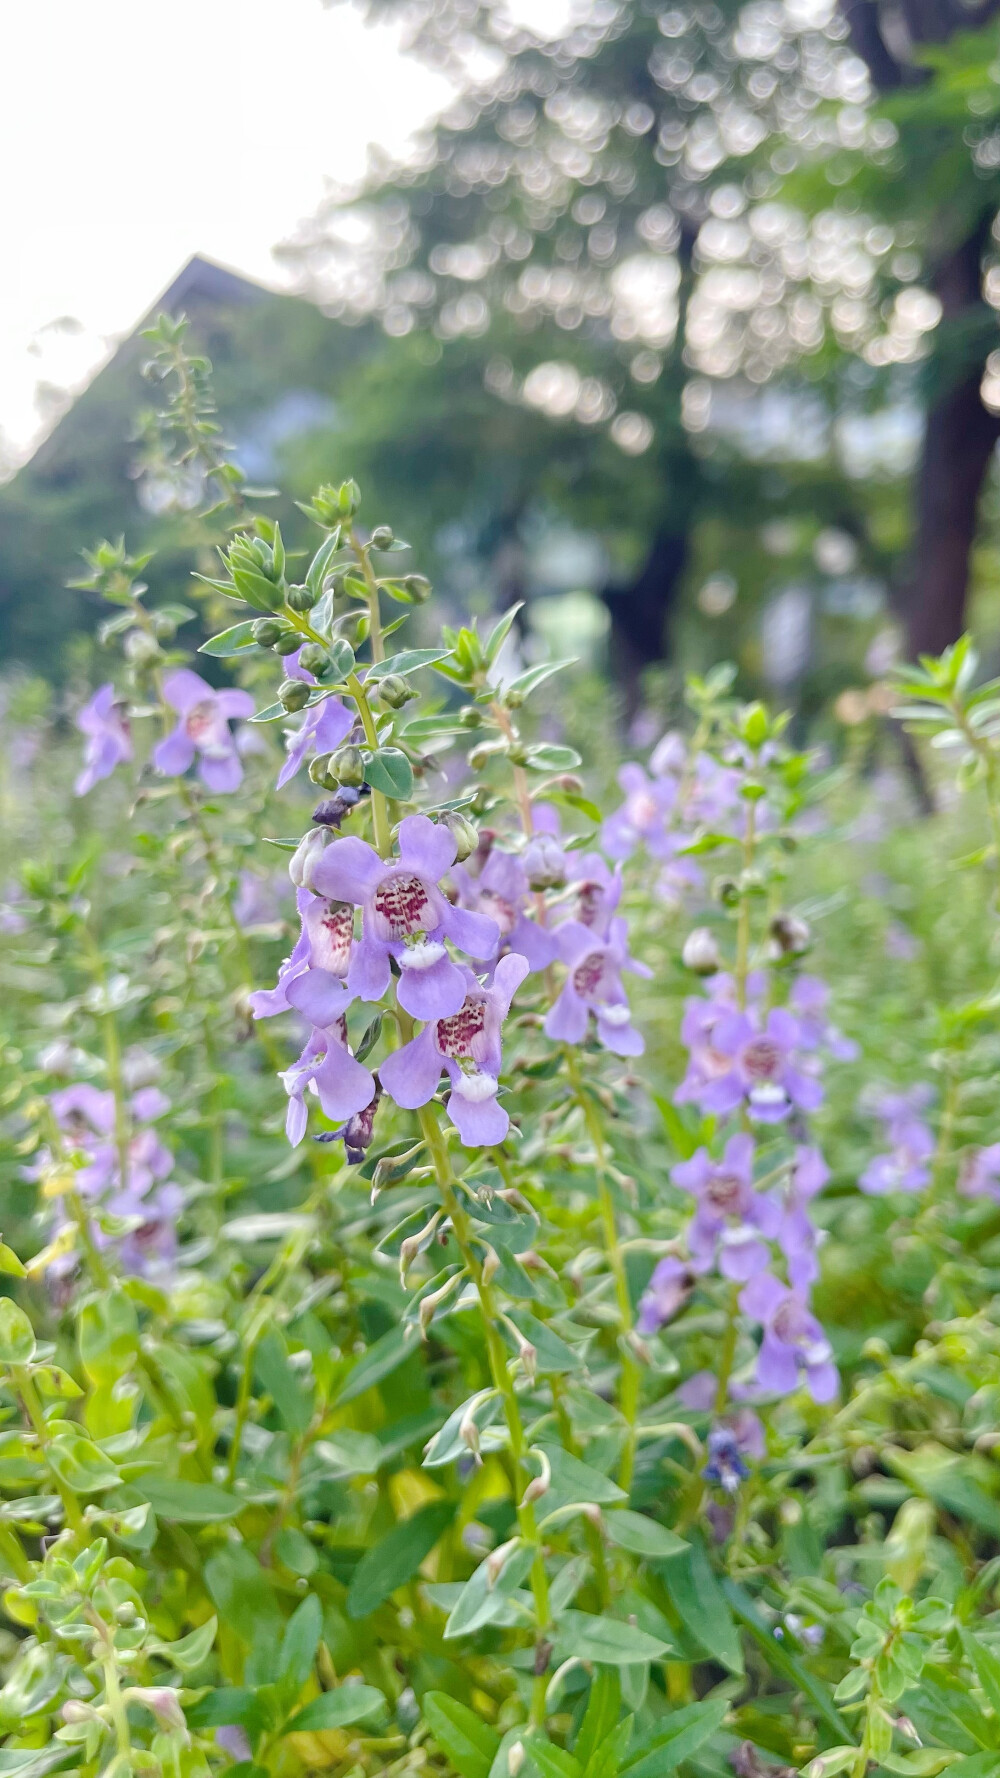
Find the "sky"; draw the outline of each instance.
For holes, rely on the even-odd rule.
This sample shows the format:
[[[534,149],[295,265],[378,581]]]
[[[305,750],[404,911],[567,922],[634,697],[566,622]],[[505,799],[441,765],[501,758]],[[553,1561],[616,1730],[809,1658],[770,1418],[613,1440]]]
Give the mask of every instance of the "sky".
[[[130,0],[35,0],[0,8],[0,60],[6,72],[0,119],[0,237],[6,243],[0,280],[0,460],[22,460],[46,429],[46,403],[38,385],[79,388],[196,251],[279,288],[284,278],[271,250],[316,208],[328,180],[340,184],[363,173],[369,143],[403,154],[408,138],[448,100],[446,83],[402,53],[393,27],[365,27],[349,6],[312,0],[169,0],[163,7]]]

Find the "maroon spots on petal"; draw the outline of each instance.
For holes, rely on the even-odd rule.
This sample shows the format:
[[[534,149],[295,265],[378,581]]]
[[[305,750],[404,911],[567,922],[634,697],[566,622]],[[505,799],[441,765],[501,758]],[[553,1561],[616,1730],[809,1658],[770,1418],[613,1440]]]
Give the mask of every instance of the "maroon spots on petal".
[[[745,1184],[737,1175],[719,1172],[712,1175],[704,1191],[704,1200],[717,1214],[736,1216],[741,1214],[745,1206]]]
[[[400,940],[417,932],[430,930],[439,923],[424,881],[415,874],[395,874],[383,878],[376,889],[374,897],[374,912],[383,929],[381,936],[389,940]]]
[[[479,902],[480,911],[495,920],[502,937],[509,937],[517,921],[518,913],[513,904],[495,891],[485,889],[480,891]]]
[[[596,882],[588,881],[580,884],[578,894],[578,917],[581,923],[589,927],[594,927],[599,923],[604,912],[605,894],[603,886]]]
[[[345,976],[349,965],[354,931],[354,910],[352,904],[331,901],[326,903],[324,911],[319,922],[319,932],[313,946],[313,960],[317,966],[325,969],[338,976]]]
[[[485,1030],[486,1010],[484,1000],[468,996],[459,1012],[436,1022],[436,1043],[441,1054],[452,1059],[468,1059],[472,1057],[474,1040]]]
[[[191,740],[198,744],[210,738],[218,727],[218,716],[214,701],[205,700],[193,706],[188,712],[184,720],[185,729]]]
[[[742,1058],[743,1066],[748,1076],[754,1081],[766,1081],[773,1080],[779,1072],[782,1059],[782,1051],[774,1041],[764,1036],[759,1036],[752,1039],[743,1050]]]
[[[594,951],[586,955],[574,968],[571,975],[572,984],[575,991],[583,1000],[595,999],[606,980],[606,961],[604,953],[600,951]]]

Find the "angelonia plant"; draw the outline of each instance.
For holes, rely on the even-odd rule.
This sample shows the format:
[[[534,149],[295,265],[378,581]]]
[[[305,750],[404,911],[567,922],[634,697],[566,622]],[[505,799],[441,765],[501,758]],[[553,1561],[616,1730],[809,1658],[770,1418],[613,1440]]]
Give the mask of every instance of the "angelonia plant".
[[[942,891],[914,890],[908,928],[854,869],[868,807],[857,778],[791,743],[787,718],[738,700],[728,667],[689,682],[683,714],[607,798],[607,766],[577,749],[570,662],[523,663],[517,611],[439,629],[430,584],[351,479],[322,486],[304,508],[309,542],[291,550],[234,464],[182,322],[153,329],[149,370],[162,402],[141,427],[143,470],[173,492],[196,565],[191,597],[218,627],[193,658],[177,641],[196,608],[154,605],[124,541],[91,551],[85,584],[113,609],[102,634],[122,664],[75,712],[83,756],[0,913],[11,991],[3,1019],[4,1158],[13,1183],[0,1300],[0,1770],[181,1778],[427,1773],[464,1778],[765,1778],[770,1773],[989,1777],[1000,1770],[1000,1317],[1000,1128],[991,1091],[997,1055],[995,975],[996,687],[979,688],[968,644],[908,675],[902,716],[962,750],[963,822],[995,824]]]

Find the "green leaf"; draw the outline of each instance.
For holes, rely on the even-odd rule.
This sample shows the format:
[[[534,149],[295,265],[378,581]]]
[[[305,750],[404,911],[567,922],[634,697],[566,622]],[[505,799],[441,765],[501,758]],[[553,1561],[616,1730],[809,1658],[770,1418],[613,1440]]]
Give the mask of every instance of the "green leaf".
[[[288,1694],[288,1701],[293,1702],[311,1675],[322,1632],[322,1606],[316,1594],[309,1594],[299,1605],[287,1624],[282,1641],[278,1665],[278,1679],[282,1682],[281,1691]]]
[[[403,752],[396,748],[386,747],[375,750],[365,762],[364,773],[366,782],[375,790],[394,800],[408,800],[413,788],[413,771],[409,760]]]
[[[119,1483],[121,1478],[117,1468],[92,1440],[82,1435],[66,1434],[54,1438],[47,1447],[47,1457],[53,1471],[61,1482],[76,1493],[85,1494],[101,1492]]]
[[[484,644],[484,653],[488,665],[493,665],[511,629],[519,611],[524,607],[524,600],[515,603],[502,615],[490,633]]]
[[[546,1453],[550,1463],[552,1480],[549,1494],[544,1497],[546,1510],[551,1511],[558,1504],[588,1502],[603,1506],[616,1505],[626,1500],[626,1494],[615,1482],[598,1470],[576,1458],[558,1446],[547,1446]]]
[[[632,1735],[634,1718],[630,1715],[615,1727],[600,1744],[591,1757],[586,1768],[585,1778],[616,1778],[626,1755]],[[600,1672],[611,1673],[616,1669],[602,1668]]]
[[[335,1398],[335,1404],[339,1407],[347,1404],[377,1385],[399,1368],[419,1345],[418,1329],[404,1324],[391,1329],[372,1344],[355,1363]]]
[[[359,1723],[372,1716],[385,1707],[385,1699],[382,1692],[368,1685],[345,1683],[315,1699],[283,1725],[281,1733],[285,1735],[302,1732],[311,1732],[341,1728]]]
[[[488,1778],[491,1765],[500,1745],[500,1737],[469,1708],[444,1692],[427,1692],[423,1701],[424,1716],[433,1736],[462,1778]]]
[[[665,1561],[659,1570],[673,1604],[684,1625],[699,1646],[733,1673],[739,1675],[743,1674],[743,1660],[738,1631],[725,1596],[716,1578],[704,1547],[699,1543],[692,1543],[685,1553]]]
[[[341,546],[341,528],[337,525],[323,541],[312,560],[306,575],[305,585],[318,598],[322,591],[324,579],[331,561]]]
[[[158,1518],[173,1522],[203,1524],[221,1522],[235,1517],[246,1504],[234,1495],[214,1484],[177,1480],[150,1475],[141,1477],[135,1485],[151,1505]]]
[[[273,1718],[266,1700],[259,1698],[255,1690],[247,1687],[222,1687],[210,1693],[186,1710],[188,1725],[196,1730],[227,1726],[242,1726],[253,1738],[273,1727]]]
[[[252,633],[256,620],[247,620],[218,633],[200,646],[198,652],[216,658],[227,658],[243,653],[250,647],[256,646]]]
[[[615,1667],[599,1667],[592,1680],[587,1706],[574,1749],[578,1759],[586,1770],[592,1757],[617,1725],[621,1707],[621,1687],[619,1673]]]
[[[113,1384],[131,1369],[138,1355],[138,1320],[135,1306],[122,1290],[112,1287],[84,1305],[78,1319],[77,1335],[82,1365],[89,1380],[95,1384]]]
[[[721,1726],[729,1707],[728,1699],[714,1698],[683,1707],[659,1722],[654,1733],[638,1746],[623,1769],[622,1778],[661,1778],[698,1750]]]
[[[581,1778],[581,1767],[578,1760],[570,1753],[554,1745],[547,1739],[537,1735],[531,1738],[528,1747],[531,1759],[543,1778]]]
[[[684,1540],[646,1515],[626,1509],[609,1512],[604,1521],[607,1534],[612,1543],[634,1554],[652,1559],[663,1559],[680,1553],[688,1547]]]
[[[770,1669],[807,1695],[840,1743],[850,1739],[850,1733],[844,1720],[835,1707],[828,1687],[814,1676],[800,1659],[774,1637],[771,1627],[763,1617],[751,1596],[737,1582],[726,1580],[724,1590],[735,1616],[753,1638]]]
[[[975,1670],[980,1685],[995,1713],[1000,1714],[1000,1658],[971,1632],[963,1628],[960,1632],[962,1647],[969,1662]]]
[[[248,718],[249,722],[258,723],[270,722],[289,717],[289,713],[280,702],[275,702],[254,713],[252,717]]]
[[[484,1560],[466,1582],[450,1612],[444,1631],[445,1640],[469,1634],[495,1619],[509,1617],[509,1604],[530,1573],[533,1559],[531,1546],[523,1545],[513,1551],[506,1561],[497,1580],[491,1586],[488,1562]]]
[[[0,1273],[21,1277],[26,1276],[26,1269],[17,1255],[6,1243],[0,1242]]]
[[[575,1610],[563,1611],[558,1627],[558,1640],[565,1659],[570,1653],[584,1660],[621,1667],[664,1658],[669,1646],[660,1639],[628,1623]]]
[[[147,1641],[145,1647],[168,1661],[181,1672],[187,1673],[196,1671],[207,1660],[214,1644],[218,1626],[218,1619],[213,1615],[202,1625],[184,1637],[172,1642]]]
[[[412,649],[402,651],[378,663],[374,663],[366,669],[365,684],[375,683],[389,676],[405,676],[409,673],[430,665],[434,665],[449,658],[451,651],[438,649]]]
[[[577,664],[574,656],[544,663],[540,663],[529,668],[502,688],[504,697],[513,692],[523,697],[527,696],[535,689],[548,679],[568,667]]]
[[[536,1349],[538,1360],[538,1369],[543,1373],[556,1375],[582,1371],[583,1359],[574,1349],[549,1327],[525,1309],[519,1308],[512,1318],[523,1335]],[[512,1337],[506,1326],[502,1325],[501,1330],[506,1338],[512,1342]]]
[[[35,1351],[36,1341],[29,1317],[8,1297],[1,1297],[0,1302],[0,1364],[11,1365],[21,1365],[29,1363]]]
[[[526,763],[532,769],[539,771],[562,771],[573,770],[582,764],[581,755],[571,746],[543,743],[528,747]]]
[[[263,1387],[270,1396],[283,1426],[292,1435],[302,1435],[312,1422],[314,1407],[312,1391],[306,1388],[303,1378],[290,1364],[284,1338],[277,1329],[272,1328],[260,1342],[254,1355],[254,1369]]]
[[[456,1510],[455,1502],[444,1500],[430,1503],[396,1526],[362,1557],[352,1577],[346,1601],[347,1615],[353,1619],[362,1618],[370,1614],[399,1587],[412,1578],[452,1521]]]

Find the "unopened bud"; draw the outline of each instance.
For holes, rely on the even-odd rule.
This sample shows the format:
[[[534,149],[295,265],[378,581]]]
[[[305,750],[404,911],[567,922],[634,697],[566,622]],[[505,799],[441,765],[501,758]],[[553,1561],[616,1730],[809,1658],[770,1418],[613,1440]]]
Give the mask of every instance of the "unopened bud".
[[[337,781],[330,769],[331,754],[327,753],[316,756],[309,764],[308,773],[310,780],[322,788],[333,790],[337,788]]]
[[[318,590],[314,591],[306,585],[291,585],[286,595],[286,601],[290,609],[298,613],[305,613],[311,610],[318,601],[319,595]]]
[[[482,1461],[479,1429],[472,1415],[466,1413],[461,1422],[459,1428],[459,1436],[479,1465]]]
[[[446,829],[451,834],[456,846],[456,861],[462,863],[477,850],[479,838],[476,828],[460,810],[445,811],[438,824]]]
[[[274,652],[281,658],[287,657],[298,652],[302,644],[301,634],[293,628],[285,627],[272,645]]]
[[[739,886],[734,879],[727,877],[715,879],[712,886],[712,894],[723,906],[734,906],[739,902],[740,896]]]
[[[485,719],[484,712],[476,704],[467,704],[460,709],[458,720],[463,728],[472,729],[483,726]]]
[[[511,1744],[507,1751],[507,1763],[509,1778],[517,1778],[524,1764],[526,1756],[524,1747],[521,1741],[517,1740]]]
[[[134,668],[141,669],[150,665],[160,658],[161,652],[157,640],[143,630],[133,630],[126,636],[123,646],[125,657]]]
[[[323,645],[313,642],[306,642],[302,648],[299,658],[299,664],[304,670],[314,674],[318,678],[322,678],[332,665],[330,653]]]
[[[770,923],[770,934],[781,954],[795,956],[802,955],[809,950],[812,942],[811,930],[807,922],[798,917],[786,914],[779,914]]]
[[[529,1341],[522,1338],[518,1348],[518,1357],[529,1381],[534,1382],[537,1374],[537,1348]]]
[[[496,1547],[486,1558],[486,1566],[487,1584],[490,1591],[494,1588],[509,1557],[522,1541],[520,1537],[515,1537]]]
[[[186,1719],[176,1690],[168,1686],[146,1687],[128,1687],[123,1693],[124,1700],[140,1704],[152,1713],[162,1728],[183,1734],[186,1743],[188,1737]]]
[[[88,1704],[74,1699],[69,1699],[62,1705],[60,1714],[67,1724],[95,1721],[101,1720],[94,1708]]]
[[[489,1285],[500,1269],[500,1258],[493,1248],[488,1246],[482,1268],[482,1283]]]
[[[135,1622],[137,1615],[136,1605],[130,1600],[124,1600],[116,1607],[114,1615],[117,1623],[123,1626],[131,1625]]]
[[[551,1483],[551,1464],[544,1450],[534,1447],[530,1454],[538,1458],[541,1466],[541,1472],[539,1476],[529,1481],[522,1498],[521,1505],[526,1506],[542,1498],[549,1490]]]
[[[278,691],[278,700],[286,711],[291,713],[302,709],[308,702],[310,694],[310,686],[303,681],[287,679],[280,684]]]
[[[383,524],[375,527],[371,535],[370,543],[372,547],[378,550],[388,549],[394,541],[394,534],[390,526]]]
[[[400,709],[419,694],[399,675],[388,675],[378,683],[378,695],[381,702],[394,709]]]
[[[413,603],[422,604],[430,597],[432,589],[430,581],[424,576],[420,574],[412,574],[405,577],[402,584]]]
[[[338,784],[353,788],[360,788],[364,781],[364,761],[359,748],[350,744],[341,748],[330,757],[329,767],[331,774]]]
[[[418,1234],[406,1238],[401,1244],[399,1256],[399,1274],[401,1283],[405,1282],[405,1274],[408,1269],[421,1250],[422,1235]]]
[[[295,888],[312,888],[311,875],[313,869],[326,848],[328,836],[323,828],[313,828],[303,837],[289,861],[289,876]]]
[[[523,856],[523,862],[531,890],[541,891],[562,886],[566,880],[566,859],[561,847],[553,834],[537,833],[527,843]]]
[[[597,1531],[603,1531],[604,1521],[600,1506],[592,1502],[587,1502],[582,1507],[582,1515]]]
[[[701,975],[709,975],[714,973],[720,968],[721,958],[717,942],[711,930],[705,927],[699,927],[692,930],[685,940],[682,950],[682,961],[685,967]]]
[[[262,617],[252,624],[251,633],[254,642],[262,647],[271,648],[284,636],[290,633],[287,622],[277,617]]]

